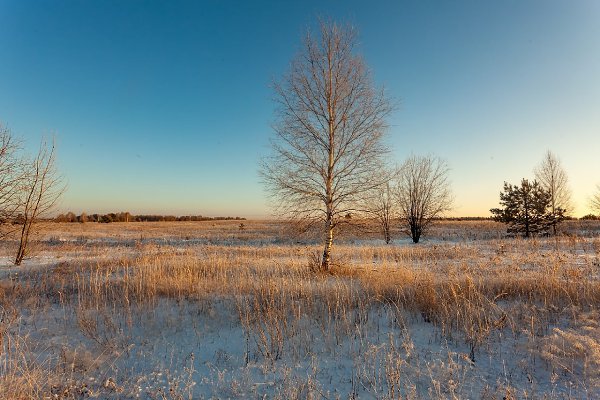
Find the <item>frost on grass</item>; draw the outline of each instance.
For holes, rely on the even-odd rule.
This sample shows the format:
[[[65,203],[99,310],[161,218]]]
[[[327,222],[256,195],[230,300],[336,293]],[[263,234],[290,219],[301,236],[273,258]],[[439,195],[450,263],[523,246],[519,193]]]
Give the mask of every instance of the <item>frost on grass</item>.
[[[571,327],[562,329],[558,327],[554,328],[551,334],[544,338],[541,353],[542,357],[549,362],[555,374],[570,376],[575,380],[585,382],[589,389],[597,391],[600,386],[600,330],[598,309],[578,315]]]

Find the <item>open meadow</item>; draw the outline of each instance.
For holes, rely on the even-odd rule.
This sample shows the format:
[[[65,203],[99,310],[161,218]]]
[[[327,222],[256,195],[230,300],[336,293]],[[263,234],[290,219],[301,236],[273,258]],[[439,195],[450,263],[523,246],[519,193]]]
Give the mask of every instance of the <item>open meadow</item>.
[[[500,398],[598,398],[600,394],[600,222],[570,221],[565,224],[565,234],[555,238],[505,239],[503,226],[492,222],[442,222],[417,246],[400,235],[388,246],[373,233],[357,232],[341,237],[334,247],[334,267],[330,274],[310,272],[322,249],[310,236],[292,239],[281,221],[210,221],[206,222],[84,224],[47,224],[36,239],[34,253],[19,268],[11,265],[16,242],[2,241],[0,279],[0,391],[6,399],[148,398],[153,399],[232,398],[328,399],[369,398],[379,399],[414,398]]]

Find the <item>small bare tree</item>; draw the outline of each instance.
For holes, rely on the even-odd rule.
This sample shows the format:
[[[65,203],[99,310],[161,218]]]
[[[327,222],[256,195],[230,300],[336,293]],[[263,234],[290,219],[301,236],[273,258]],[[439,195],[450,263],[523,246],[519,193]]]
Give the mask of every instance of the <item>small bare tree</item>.
[[[42,141],[38,154],[30,163],[23,182],[22,189],[22,198],[20,213],[22,225],[18,249],[15,261],[15,265],[20,265],[27,253],[30,238],[36,225],[42,217],[51,211],[64,191],[65,187],[62,181],[62,177],[57,174],[55,162],[55,145],[54,141],[49,144],[45,141]]]
[[[449,169],[447,165],[442,159],[431,156],[413,156],[407,159],[401,167],[398,176],[398,203],[400,220],[408,226],[407,232],[411,237],[414,243],[418,243],[420,238],[435,219],[451,209],[453,199],[448,178]]]
[[[558,223],[564,218],[564,214],[568,214],[572,210],[571,199],[571,192],[568,183],[568,178],[565,171],[562,166],[559,158],[549,150],[545,154],[543,159],[534,171],[536,179],[541,185],[550,195],[550,201],[549,210],[552,222],[552,226],[553,234],[556,235]]]
[[[390,244],[392,239],[391,234],[391,228],[394,217],[395,196],[394,196],[390,181],[388,182],[377,190],[377,201],[378,207],[374,209],[374,213],[376,216],[380,226],[386,244]]]
[[[333,23],[321,23],[318,38],[308,34],[300,53],[292,62],[290,70],[279,83],[274,84],[277,106],[274,128],[275,137],[272,141],[273,154],[262,162],[261,173],[267,190],[271,193],[279,214],[306,223],[318,222],[323,224],[324,244],[321,266],[322,270],[329,270],[334,233],[347,214],[356,215],[360,210],[360,201],[369,192],[383,183],[373,178],[373,172],[380,169],[382,157],[387,150],[382,141],[386,125],[385,119],[393,108],[383,92],[375,90],[368,70],[361,57],[354,54],[356,38],[354,30],[350,28],[343,28]]]
[[[385,181],[382,185],[374,189],[366,200],[364,208],[369,216],[375,219],[386,244],[391,243],[392,238],[391,233],[392,223],[397,214],[396,205],[396,189],[391,178],[394,174],[386,170],[382,173],[386,175],[376,177],[378,180]]]
[[[600,185],[596,185],[596,193],[591,197],[590,202],[590,207],[593,211],[599,215],[600,215]]]

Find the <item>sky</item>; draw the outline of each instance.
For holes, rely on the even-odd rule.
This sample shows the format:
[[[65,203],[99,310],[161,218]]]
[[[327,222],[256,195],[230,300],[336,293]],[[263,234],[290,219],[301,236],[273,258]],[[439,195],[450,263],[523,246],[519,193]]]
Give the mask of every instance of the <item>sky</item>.
[[[260,158],[268,154],[274,114],[272,82],[281,78],[300,49],[303,35],[323,18],[353,25],[359,32],[358,52],[363,55],[377,86],[383,86],[398,107],[390,117],[386,141],[391,148],[390,162],[400,163],[410,154],[434,154],[448,161],[455,200],[454,216],[490,216],[489,209],[497,206],[504,180],[516,184],[523,178],[533,178],[533,170],[548,149],[557,155],[569,177],[576,217],[589,213],[588,200],[600,180],[600,1],[517,0],[495,1],[227,1],[44,1],[0,0],[0,122],[22,139],[27,150],[34,153],[42,137],[56,137],[59,169],[69,185],[58,211],[91,212],[129,211],[135,213],[223,215],[263,217],[272,213],[257,170]]]

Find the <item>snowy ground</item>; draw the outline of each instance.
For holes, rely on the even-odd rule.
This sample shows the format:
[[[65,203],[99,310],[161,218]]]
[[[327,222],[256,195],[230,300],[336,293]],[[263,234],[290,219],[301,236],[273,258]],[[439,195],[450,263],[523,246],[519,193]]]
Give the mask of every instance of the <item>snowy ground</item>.
[[[194,233],[188,224],[178,239],[176,223],[163,228],[165,239],[161,242],[161,229],[137,240],[138,231],[119,236],[117,228],[85,226],[85,232],[53,231],[39,244],[38,253],[19,267],[11,266],[8,244],[0,260],[0,337],[3,346],[0,355],[0,390],[18,390],[34,398],[150,398],[163,399],[214,398],[375,398],[600,398],[600,339],[598,282],[600,239],[593,235],[529,241],[492,239],[497,232],[478,232],[451,240],[433,237],[414,247],[402,239],[387,247],[373,238],[350,238],[336,249],[343,268],[339,274],[315,277],[306,273],[305,265],[315,248],[305,244],[273,245],[272,231],[248,221],[245,233],[235,225],[224,224]],[[493,297],[475,288],[497,285],[516,276],[553,279],[548,285],[526,286],[543,294],[510,294],[508,288]],[[447,291],[452,305],[428,304],[425,294],[434,289],[444,294],[445,280],[458,282]],[[581,283],[581,297],[568,288]],[[421,300],[407,298],[407,293]]]

